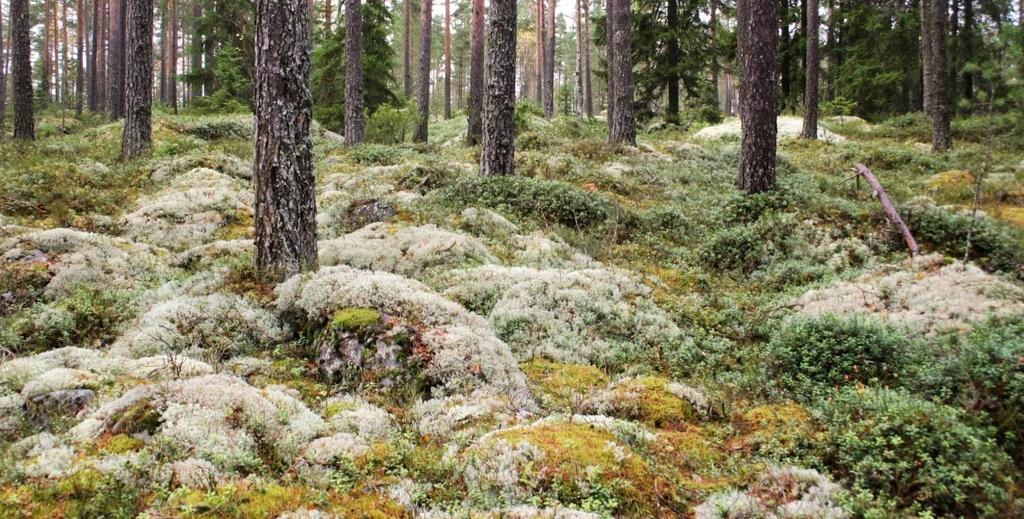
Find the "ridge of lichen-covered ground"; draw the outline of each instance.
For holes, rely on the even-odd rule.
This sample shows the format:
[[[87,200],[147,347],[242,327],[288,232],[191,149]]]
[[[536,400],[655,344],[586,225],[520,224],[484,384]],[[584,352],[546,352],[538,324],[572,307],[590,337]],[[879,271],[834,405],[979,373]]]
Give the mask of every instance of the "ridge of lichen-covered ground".
[[[428,145],[364,145],[348,150],[318,129],[315,134],[321,269],[274,286],[262,282],[252,270],[251,116],[157,116],[151,157],[119,162],[120,125],[76,120],[67,136],[42,128],[37,143],[0,142],[0,517],[137,515],[196,517],[738,517],[845,517],[919,514],[985,516],[1018,514],[1024,429],[1019,367],[1024,341],[1024,234],[1017,214],[1024,199],[1024,150],[1013,120],[957,121],[957,151],[936,157],[923,147],[926,121],[826,121],[828,143],[781,139],[779,187],[752,198],[733,193],[739,149],[735,137],[695,138],[698,128],[641,132],[637,148],[608,146],[602,123],[560,117],[549,121],[526,113],[518,130],[515,178],[477,178],[476,149],[463,146],[464,118],[433,123]],[[911,262],[867,189],[845,180],[854,161],[873,168],[930,254]],[[983,205],[977,219],[965,214],[982,173]],[[968,232],[973,244],[968,263],[962,262]]]

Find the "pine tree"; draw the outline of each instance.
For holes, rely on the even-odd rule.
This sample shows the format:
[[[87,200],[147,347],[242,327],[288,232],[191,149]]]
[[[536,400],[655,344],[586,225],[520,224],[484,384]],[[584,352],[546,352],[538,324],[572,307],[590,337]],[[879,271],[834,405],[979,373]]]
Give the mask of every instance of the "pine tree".
[[[609,18],[612,29],[609,48],[614,48],[609,68],[610,82],[615,85],[613,92],[613,101],[614,111],[609,120],[609,142],[631,145],[636,145],[636,125],[633,101],[634,88],[632,71],[633,65],[630,37],[631,15],[631,0],[612,0],[612,9],[609,13]]]
[[[124,48],[124,70],[125,80],[123,93],[124,103],[124,123],[121,155],[123,160],[129,160],[141,155],[151,147],[151,127],[154,49],[153,48],[153,0],[131,0],[125,4],[127,8],[123,13],[125,31]]]
[[[451,19],[450,4],[451,0],[445,0],[444,59],[445,63],[444,67],[444,117],[446,120],[451,118],[452,114],[451,91],[451,74],[452,70],[451,55]]]
[[[946,18],[945,14],[948,10],[947,0],[932,0],[932,12],[930,23],[931,81],[933,138],[933,150],[937,152],[943,152],[952,148],[952,141],[950,122],[952,109],[948,84],[949,80],[946,62]]]
[[[484,88],[484,0],[471,0],[472,4],[470,78],[468,109],[468,120],[467,143],[471,145],[479,144],[482,136],[482,120]]]
[[[76,5],[76,66],[75,109],[76,115],[81,116],[83,111],[84,91],[84,38],[87,15],[84,8],[84,0],[77,0]],[[0,97],[2,97],[2,92],[0,92]]]
[[[584,33],[582,29],[582,8],[581,4],[582,0],[576,0],[575,5],[576,26],[575,51],[575,64],[574,77],[575,81],[574,102],[574,112],[577,116],[581,116],[585,113],[585,108],[583,78],[583,45]]]
[[[305,0],[256,0],[256,58],[254,163],[256,268],[270,279],[281,280],[304,271],[318,268],[314,193],[315,183],[310,132],[312,120],[312,98],[309,87],[311,56],[310,31],[310,14]]]
[[[413,0],[404,0],[404,15],[403,20],[404,24],[403,43],[404,41],[403,60],[403,89],[406,99],[411,99],[413,88],[411,66],[412,40],[412,26],[411,22],[412,14],[412,4]]]
[[[29,0],[11,0],[10,5],[11,29],[12,77],[13,87],[14,139],[33,140],[35,136],[33,113],[33,90],[31,74],[31,50],[29,10]]]
[[[536,89],[536,101],[538,105],[543,106],[544,94],[545,60],[546,53],[545,48],[545,32],[544,0],[536,0],[535,16],[536,30],[535,55]]]
[[[124,92],[126,79],[125,74],[125,20],[126,0],[109,0],[110,4],[109,15],[109,28],[108,57],[107,102],[109,115],[111,120],[117,120],[124,117],[125,109],[125,97]]]
[[[0,141],[4,138],[7,103],[6,86],[7,78],[6,74],[7,66],[7,58],[6,47],[4,37],[4,21],[2,4],[0,4]]]
[[[819,67],[818,44],[819,31],[818,8],[817,0],[806,0],[806,37],[807,41],[806,46],[804,108],[804,116],[802,134],[803,138],[813,140],[817,138],[818,130]]]
[[[487,36],[487,86],[484,100],[483,129],[480,164],[480,174],[484,176],[507,175],[514,174],[515,105],[517,12],[515,0],[491,0]]]
[[[545,117],[550,118],[554,116],[554,92],[555,60],[556,38],[556,14],[557,0],[549,0],[546,13],[547,18],[546,23],[546,41],[544,47],[544,94],[543,105]]]
[[[589,5],[590,0],[581,0],[583,7],[584,24],[583,29],[584,61],[583,65],[584,71],[584,84],[585,110],[588,118],[593,118],[594,114],[593,109],[593,98],[591,72],[591,55],[590,38],[591,40]]]
[[[776,142],[777,130],[777,104],[776,87],[778,34],[778,2],[774,0],[738,0],[738,22],[740,77],[740,114],[742,131],[741,154],[738,186],[741,191],[750,194],[766,191],[774,186],[775,178]]]
[[[667,91],[668,101],[665,116],[666,121],[672,124],[679,124],[679,76],[678,69],[680,58],[679,40],[678,36],[679,26],[678,0],[667,0],[667,27],[668,37],[666,55],[669,72],[667,79]]]
[[[362,7],[359,0],[346,0],[345,5],[346,31],[346,91],[345,100],[346,106],[344,139],[347,146],[353,146],[361,143],[364,137],[365,117],[363,83],[363,32]]]
[[[417,121],[413,138],[414,142],[427,142],[428,134],[430,103],[431,40],[432,24],[432,0],[421,0],[420,19],[420,51],[416,92]]]
[[[179,25],[178,0],[168,0],[170,13],[170,37],[168,53],[168,101],[175,114],[178,110],[178,49]]]

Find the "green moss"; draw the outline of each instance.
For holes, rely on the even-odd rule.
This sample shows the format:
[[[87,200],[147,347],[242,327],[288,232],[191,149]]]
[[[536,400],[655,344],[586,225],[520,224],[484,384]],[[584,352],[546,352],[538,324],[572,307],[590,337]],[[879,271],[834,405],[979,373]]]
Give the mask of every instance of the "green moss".
[[[608,376],[598,368],[589,365],[567,364],[537,358],[520,365],[526,375],[534,392],[546,408],[564,408],[572,405],[574,401],[585,397],[608,383]]]
[[[614,385],[607,394],[607,400],[612,414],[621,418],[636,420],[655,427],[676,428],[684,426],[689,422],[693,422],[696,416],[696,411],[690,402],[666,390],[670,380],[652,375],[622,381]]]
[[[270,519],[299,508],[308,502],[310,498],[305,487],[285,486],[272,483],[262,484],[252,484],[245,482],[222,485],[209,492],[190,490],[173,495],[165,509],[171,516],[186,518],[221,518],[256,519],[263,518]]]
[[[340,310],[335,313],[331,322],[331,328],[336,330],[351,331],[363,331],[372,327],[379,323],[381,318],[380,314],[377,310],[370,308],[351,307]]]
[[[122,454],[139,450],[145,447],[145,443],[140,440],[126,434],[118,434],[110,436],[104,437],[96,444],[100,452],[111,454]]]

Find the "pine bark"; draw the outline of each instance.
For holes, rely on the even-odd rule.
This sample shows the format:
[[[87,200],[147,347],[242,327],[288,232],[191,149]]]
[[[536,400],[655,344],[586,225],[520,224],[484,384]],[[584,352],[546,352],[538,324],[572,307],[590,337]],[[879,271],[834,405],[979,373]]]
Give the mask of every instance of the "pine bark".
[[[482,176],[514,175],[514,131],[516,64],[516,0],[491,0],[488,24],[487,57],[487,84],[484,102],[483,131],[480,170]]]
[[[174,113],[178,113],[178,51],[179,23],[178,0],[169,0],[170,20],[170,39],[168,53],[168,101]]]
[[[192,0],[192,25],[191,29],[193,38],[192,43],[193,48],[191,58],[190,72],[199,72],[203,67],[202,37],[199,32],[200,21],[203,16],[202,0]],[[203,85],[198,83],[191,83],[191,96],[193,100],[203,96]]]
[[[160,63],[158,84],[159,94],[159,102],[166,105],[169,104],[167,82],[168,84],[168,50],[169,46],[168,35],[168,14],[169,0],[165,0],[160,3],[160,32],[159,65]]]
[[[451,47],[451,19],[450,6],[451,0],[445,0],[445,22],[444,45],[444,59],[445,63],[444,67],[444,117],[446,120],[451,118],[452,114],[451,89],[451,76],[452,70]]]
[[[151,145],[151,130],[154,50],[153,45],[153,0],[129,0],[123,13],[125,30],[124,49],[123,55],[125,60],[124,70],[125,80],[123,93],[124,103],[124,124],[122,146],[122,160],[130,160],[147,152]]]
[[[411,64],[412,42],[412,26],[411,22],[412,12],[412,4],[413,0],[404,0],[404,27],[403,74],[403,89],[406,99],[411,99],[413,87],[412,80]]]
[[[417,111],[417,122],[413,138],[414,142],[427,142],[428,137],[430,88],[431,52],[432,0],[421,0],[420,19],[420,40],[418,72],[416,91]]]
[[[100,4],[100,11],[98,20],[99,24],[97,28],[98,33],[97,52],[97,111],[105,111],[108,103],[107,56],[107,50],[109,35],[109,5],[111,0],[97,0]]]
[[[614,49],[612,65],[610,71],[610,77],[614,77],[614,112],[610,120],[609,142],[631,145],[636,145],[636,125],[633,101],[634,87],[632,71],[632,61],[630,37],[631,15],[631,0],[612,0],[613,9],[610,13],[610,17],[613,21],[613,38],[611,44]]]
[[[35,136],[33,113],[33,90],[31,74],[31,44],[29,10],[29,0],[11,0],[10,5],[11,31],[12,76],[14,123],[14,139],[33,140]]]
[[[43,22],[42,47],[42,81],[39,88],[43,91],[43,96],[48,102],[51,92],[51,88],[52,66],[50,50],[51,41],[50,32],[50,15],[51,5],[50,0],[44,0],[42,20]]]
[[[536,58],[535,62],[536,80],[536,101],[539,106],[543,106],[544,98],[544,75],[546,59],[545,29],[544,0],[536,0],[535,17],[536,15]]]
[[[310,131],[312,119],[312,98],[309,85],[311,63],[310,16],[305,0],[256,0],[256,74],[254,104],[255,117],[254,158],[256,268],[270,279],[282,280],[306,270],[316,270],[317,263],[316,205],[314,195],[314,174]]]
[[[61,8],[61,59],[60,72],[61,100],[66,106],[69,88],[69,84],[67,76],[68,72],[68,57],[69,41],[67,27],[68,17],[67,0],[60,0]]]
[[[471,48],[468,111],[468,120],[467,143],[471,146],[479,144],[482,136],[482,119],[484,88],[484,0],[472,0]]]
[[[344,137],[346,146],[354,146],[363,142],[365,123],[363,86],[364,81],[362,64],[363,54],[363,32],[362,9],[359,0],[346,0],[345,4],[346,32],[346,67],[345,120]]]
[[[77,23],[76,30],[76,75],[75,98],[75,109],[76,115],[80,116],[83,112],[84,88],[84,38],[86,22],[88,17],[85,13],[84,4],[84,0],[77,0],[76,5],[76,19]],[[2,97],[2,92],[0,92],[0,97]]]
[[[615,101],[616,97],[615,92],[615,78],[613,72],[615,57],[615,45],[613,44],[615,19],[612,15],[614,8],[614,0],[605,0],[606,26],[606,66],[607,70],[606,83],[606,118],[608,127],[610,131],[614,117]]]
[[[668,99],[666,113],[666,121],[672,124],[679,124],[679,81],[678,66],[680,59],[680,53],[678,37],[678,0],[667,0],[667,23],[669,32],[667,44],[666,55],[670,69],[667,81],[667,95]]]
[[[7,66],[7,57],[6,46],[4,36],[4,20],[2,3],[0,6],[0,140],[3,140],[5,131],[5,121],[7,105],[6,86],[7,78],[6,74]]]
[[[775,180],[776,143],[777,129],[777,98],[776,94],[779,4],[776,0],[739,0],[740,96],[740,113],[742,132],[741,155],[738,184],[740,190],[749,194],[767,191],[773,187]]]
[[[108,59],[108,92],[107,101],[110,120],[117,120],[123,118],[125,113],[125,96],[124,92],[126,79],[125,68],[125,51],[126,25],[125,20],[126,0],[110,0]]]
[[[333,28],[333,8],[331,0],[325,0],[324,5],[324,24],[326,31],[331,31]],[[346,5],[348,5],[348,0],[346,0]]]
[[[710,39],[713,53],[711,63],[711,77],[713,96],[716,108],[720,106],[719,73],[719,67],[717,51],[717,37],[718,21],[717,0],[709,0],[709,17]]]
[[[575,4],[576,26],[575,71],[574,112],[578,117],[583,115],[585,111],[583,76],[583,47],[582,12],[581,0],[576,0]]]
[[[585,108],[586,114],[588,118],[593,118],[594,114],[593,107],[593,97],[591,73],[591,53],[590,40],[591,36],[590,27],[589,0],[581,0],[583,7],[584,25],[583,23],[584,59],[584,86]]]
[[[556,36],[556,14],[557,0],[549,0],[549,4],[547,7],[546,38],[544,64],[545,68],[544,87],[544,98],[543,100],[545,117],[550,118],[554,116],[554,94],[555,58]]]
[[[807,0],[806,18],[807,30],[806,59],[805,90],[804,99],[805,103],[802,136],[806,139],[817,140],[818,128],[819,67],[818,41],[819,23],[817,0]]]
[[[937,152],[943,152],[952,148],[952,142],[950,123],[952,108],[950,98],[950,91],[946,60],[946,18],[945,14],[948,10],[947,0],[932,0],[931,33],[930,49],[931,53],[931,79],[933,138],[933,150]]]
[[[932,114],[932,99],[933,73],[931,65],[932,61],[931,40],[931,21],[929,0],[919,0],[919,14],[921,30],[920,48],[922,71],[922,107],[925,113]]]
[[[99,96],[98,63],[99,47],[101,39],[101,16],[100,12],[102,0],[93,0],[92,11],[92,17],[90,45],[89,86],[89,100],[88,104],[89,110],[94,112],[99,110]]]
[[[973,42],[974,26],[974,15],[973,0],[964,0],[963,16],[964,20],[963,25],[963,30],[961,34],[962,44],[962,52],[965,60],[970,60],[974,58]],[[963,96],[968,100],[974,99],[974,76],[970,68],[966,68],[963,72],[962,79]]]

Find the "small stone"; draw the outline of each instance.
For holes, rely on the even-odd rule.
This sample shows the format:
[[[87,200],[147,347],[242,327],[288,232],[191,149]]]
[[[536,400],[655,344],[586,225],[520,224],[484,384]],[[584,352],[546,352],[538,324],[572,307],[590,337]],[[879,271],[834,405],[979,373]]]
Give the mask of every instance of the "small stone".
[[[379,200],[364,200],[354,202],[350,208],[349,221],[350,225],[356,228],[362,227],[369,224],[385,221],[393,217],[397,212],[395,206],[391,203]]]

